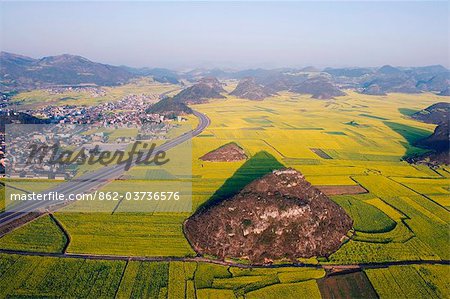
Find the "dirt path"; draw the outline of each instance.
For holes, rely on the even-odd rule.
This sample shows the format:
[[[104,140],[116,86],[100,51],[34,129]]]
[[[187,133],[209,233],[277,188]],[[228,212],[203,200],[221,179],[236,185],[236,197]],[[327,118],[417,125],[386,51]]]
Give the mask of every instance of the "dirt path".
[[[0,254],[11,254],[27,256],[55,257],[58,258],[77,258],[93,260],[106,260],[129,261],[162,262],[171,262],[175,261],[188,262],[200,262],[211,263],[226,266],[230,266],[244,268],[281,268],[290,267],[309,268],[322,269],[330,271],[336,270],[341,271],[345,270],[368,269],[385,268],[389,266],[406,265],[450,265],[450,260],[416,260],[404,261],[386,262],[364,263],[344,265],[340,264],[312,264],[292,263],[280,264],[254,265],[225,261],[211,259],[198,256],[194,257],[157,257],[135,256],[108,255],[94,254],[59,253],[34,252],[26,251],[0,249]]]

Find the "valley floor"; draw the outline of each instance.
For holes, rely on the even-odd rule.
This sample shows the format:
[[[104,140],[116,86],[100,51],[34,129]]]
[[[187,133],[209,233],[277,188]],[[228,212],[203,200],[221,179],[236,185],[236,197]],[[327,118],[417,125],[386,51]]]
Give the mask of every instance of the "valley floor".
[[[161,298],[292,298],[313,297],[336,298],[345,293],[357,296],[391,298],[447,298],[450,293],[450,235],[450,168],[445,166],[435,169],[422,165],[411,165],[401,159],[406,155],[425,151],[412,145],[415,141],[432,133],[434,126],[415,121],[401,113],[406,109],[420,110],[432,104],[447,99],[433,94],[370,96],[350,92],[337,100],[324,101],[287,93],[258,102],[232,98],[192,106],[212,119],[211,125],[192,141],[193,211],[206,202],[230,197],[251,181],[277,168],[292,167],[303,173],[308,181],[317,186],[333,186],[343,194],[330,196],[354,219],[354,231],[351,239],[329,257],[298,260],[311,267],[246,268],[230,265],[220,265],[194,259],[195,254],[183,234],[182,223],[191,213],[116,213],[112,214],[56,212],[52,217],[44,216],[20,228],[0,239],[0,297],[64,297],[71,293],[74,297],[119,298],[138,297]],[[241,162],[205,162],[197,158],[229,142],[234,142],[244,149],[249,159]],[[60,256],[64,254],[125,256],[117,260]],[[342,265],[345,271],[338,275],[325,275],[331,265]],[[104,189],[127,188],[120,182],[113,182]],[[144,169],[132,169],[129,175],[143,173]],[[353,195],[355,187],[368,192]],[[42,256],[24,255],[23,251],[37,253]],[[151,261],[139,260],[139,256],[157,259]],[[145,180],[136,180],[134,184],[145,184]]]

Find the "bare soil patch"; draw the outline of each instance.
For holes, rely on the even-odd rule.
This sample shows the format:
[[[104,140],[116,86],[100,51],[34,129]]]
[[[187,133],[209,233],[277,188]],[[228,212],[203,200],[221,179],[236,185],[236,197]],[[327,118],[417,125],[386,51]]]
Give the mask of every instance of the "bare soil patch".
[[[351,273],[343,274],[329,275],[317,281],[323,299],[328,299],[351,298],[378,298],[377,294],[365,273],[361,271]]]
[[[366,189],[359,185],[324,185],[320,186],[314,186],[317,188],[321,191],[326,195],[328,196],[339,195],[349,195],[358,194],[369,193]]]
[[[324,159],[333,159],[333,158],[321,149],[315,148],[311,148],[310,150],[320,157]]]

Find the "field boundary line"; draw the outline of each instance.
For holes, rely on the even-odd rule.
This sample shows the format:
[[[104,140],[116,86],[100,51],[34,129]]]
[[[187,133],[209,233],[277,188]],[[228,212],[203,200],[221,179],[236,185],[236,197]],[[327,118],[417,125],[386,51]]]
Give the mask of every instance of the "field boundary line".
[[[447,210],[447,208],[441,204],[437,202],[428,196],[419,192],[415,190],[403,183],[396,180],[394,179],[397,177],[393,177],[389,176],[388,179],[400,185],[421,196],[425,198],[439,206],[444,209]],[[438,217],[439,218],[443,221],[446,222],[445,220]],[[435,179],[439,179],[441,178],[437,178]]]
[[[66,238],[66,241],[64,246],[62,250],[62,253],[66,253],[68,247],[71,241],[71,239],[70,235],[62,223],[55,217],[53,213],[48,213],[49,217],[53,220],[56,225],[61,231]]]
[[[264,142],[265,144],[271,148],[280,155],[283,159],[286,158],[288,158],[272,145],[270,143],[263,139],[258,139]]]
[[[125,275],[126,270],[129,264],[129,260],[127,260],[122,271],[119,283],[118,282],[118,287],[116,289],[114,296],[114,298],[118,298],[117,296],[120,289],[120,287],[122,283],[123,279]]]
[[[405,265],[420,265],[424,264],[435,265],[450,265],[450,260],[411,260],[383,262],[348,264],[331,264],[333,263],[315,264],[289,263],[281,264],[255,265],[217,260],[197,256],[195,257],[168,257],[132,256],[108,255],[65,253],[33,252],[29,251],[12,250],[0,249],[0,254],[6,254],[28,256],[55,257],[56,258],[74,258],[90,260],[128,261],[155,262],[173,262],[177,261],[184,262],[202,262],[232,267],[247,268],[286,268],[291,267],[304,268],[327,269],[335,267],[340,268],[351,268],[358,267],[362,269],[370,269],[385,268],[390,266]]]

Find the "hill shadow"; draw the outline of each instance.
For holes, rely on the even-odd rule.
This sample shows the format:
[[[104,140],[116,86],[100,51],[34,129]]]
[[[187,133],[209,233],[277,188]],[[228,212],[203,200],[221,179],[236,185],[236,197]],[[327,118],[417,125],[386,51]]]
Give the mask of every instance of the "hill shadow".
[[[254,180],[259,178],[277,169],[285,167],[274,157],[266,151],[260,151],[248,160],[229,178],[223,184],[209,199],[198,207],[197,212],[208,208],[223,200],[231,197],[235,195],[240,191],[248,184]]]
[[[427,152],[428,150],[416,145],[418,141],[427,137],[433,133],[429,131],[419,128],[414,127],[399,123],[384,121],[383,123],[395,132],[399,134],[404,138],[406,142],[402,142],[402,146],[403,145],[406,151],[403,159],[422,153]]]
[[[409,117],[416,113],[420,111],[421,110],[406,108],[398,108],[398,111],[403,115]]]

